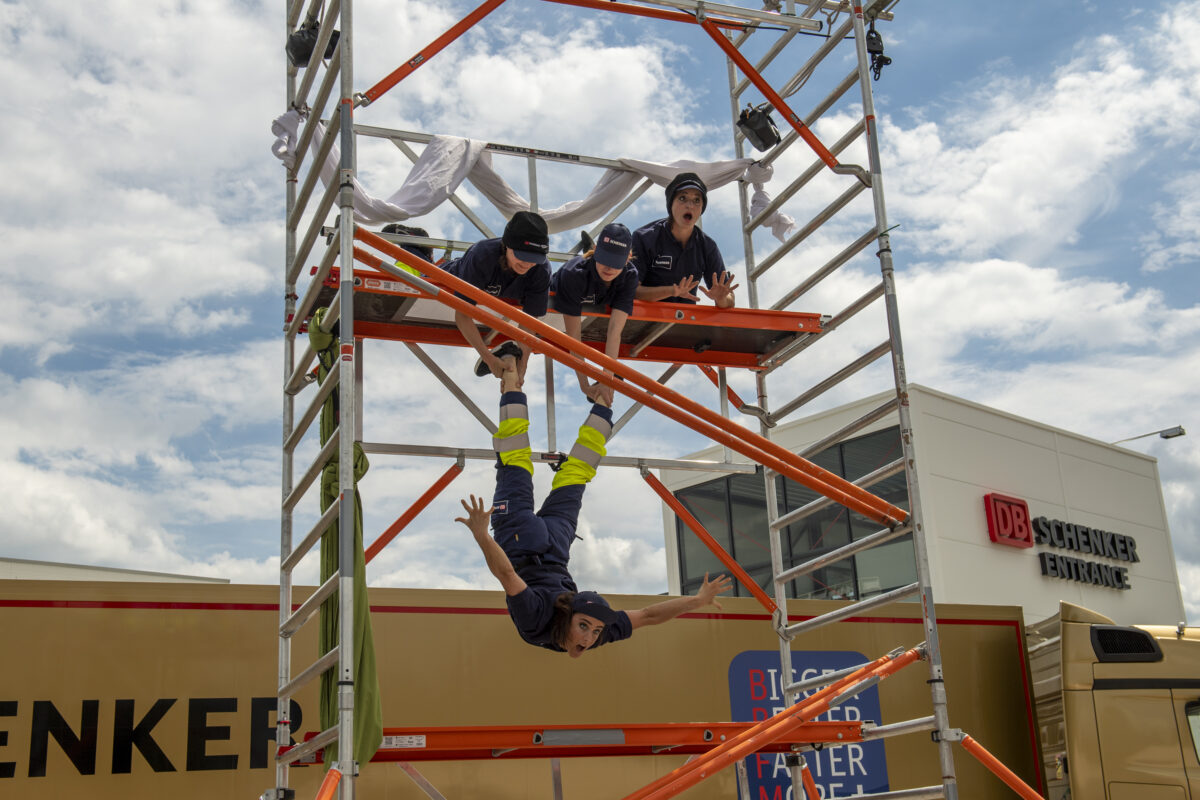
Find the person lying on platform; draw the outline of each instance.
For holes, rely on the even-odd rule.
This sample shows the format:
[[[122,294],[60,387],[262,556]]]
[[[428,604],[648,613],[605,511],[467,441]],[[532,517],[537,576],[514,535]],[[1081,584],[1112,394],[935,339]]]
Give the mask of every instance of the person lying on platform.
[[[611,409],[600,401],[593,406],[569,455],[555,475],[552,488],[538,512],[534,512],[532,455],[527,431],[529,426],[525,393],[519,392],[515,358],[507,355],[501,375],[500,424],[492,444],[497,454],[496,488],[490,508],[475,494],[461,501],[467,516],[455,518],[470,530],[490,569],[505,591],[510,616],[523,641],[576,658],[596,647],[630,637],[637,628],[661,623],[710,604],[721,608],[715,597],[731,588],[731,579],[723,575],[711,581],[707,575],[695,596],[673,598],[630,612],[613,610],[605,599],[594,591],[579,591],[567,567],[586,485],[594,476],[611,432]],[[489,521],[495,536],[489,535]]]
[[[407,226],[399,223],[391,223],[381,228],[380,232],[384,234],[406,235],[417,236],[428,238],[428,233],[424,228]],[[408,243],[399,245],[403,249],[431,263],[436,263],[432,248],[425,245]],[[409,266],[402,261],[397,260],[393,263],[398,268],[415,275],[420,275],[419,270]]]
[[[622,332],[631,313],[638,285],[638,273],[632,262],[632,235],[625,225],[613,222],[603,228],[594,249],[567,262],[551,276],[552,307],[563,315],[566,334],[582,342],[582,305],[610,306],[605,354],[612,359],[618,358]],[[614,389],[600,382],[590,383],[582,372],[576,371],[580,387],[586,397],[594,401],[599,397],[607,407],[612,405]]]
[[[443,269],[484,291],[500,298],[518,300],[524,313],[534,317],[543,317],[547,309],[550,274],[547,257],[549,242],[547,224],[540,215],[526,210],[516,213],[507,224],[501,238],[483,240],[473,245],[460,257],[445,264]],[[499,377],[502,371],[502,363],[499,355],[487,347],[474,320],[464,312],[455,312],[455,324],[468,343],[479,353],[480,359],[476,366],[476,374],[482,376],[490,373]],[[518,372],[523,382],[530,353],[528,349],[513,340],[500,346],[506,350],[519,350]]]
[[[727,271],[716,242],[696,225],[707,206],[707,187],[695,173],[685,172],[675,176],[666,188],[668,217],[648,224],[634,232],[634,259],[640,278],[637,299],[647,301],[664,301],[695,304],[698,300],[695,292],[698,287],[719,308],[731,308],[735,303],[733,275]]]

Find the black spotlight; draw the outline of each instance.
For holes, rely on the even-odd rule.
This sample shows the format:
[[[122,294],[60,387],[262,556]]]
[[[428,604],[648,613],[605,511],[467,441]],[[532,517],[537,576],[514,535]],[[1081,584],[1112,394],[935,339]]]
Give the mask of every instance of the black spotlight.
[[[315,17],[308,17],[295,32],[288,37],[285,49],[290,63],[293,67],[302,68],[307,65],[317,42],[320,23]],[[323,58],[330,58],[339,40],[340,32],[334,29],[327,46]]]
[[[757,107],[749,106],[742,110],[736,124],[738,128],[757,151],[765,151],[780,143],[781,138],[774,122],[767,111],[768,105],[764,103]]]

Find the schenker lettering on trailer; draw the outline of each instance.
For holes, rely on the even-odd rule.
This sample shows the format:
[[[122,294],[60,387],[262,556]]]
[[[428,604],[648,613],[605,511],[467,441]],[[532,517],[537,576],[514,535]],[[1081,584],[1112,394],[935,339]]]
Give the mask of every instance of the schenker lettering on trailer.
[[[255,697],[250,700],[249,728],[242,745],[232,743],[231,716],[238,711],[238,699],[234,697],[215,698],[188,698],[178,705],[187,711],[176,710],[177,698],[161,698],[148,705],[127,699],[116,699],[102,711],[100,699],[81,699],[78,709],[62,710],[50,700],[36,700],[22,707],[17,700],[0,700],[0,759],[8,742],[11,725],[3,718],[17,718],[17,725],[29,724],[29,759],[25,772],[29,778],[46,777],[50,753],[52,739],[79,775],[128,774],[133,770],[134,750],[154,772],[196,771],[235,770],[239,765],[239,753],[230,751],[246,749],[251,769],[270,766],[274,752],[276,697]],[[156,740],[155,729],[164,718],[173,716],[176,725],[183,722],[179,714],[186,714],[186,736],[182,753],[174,753],[174,760],[161,748],[162,734]],[[18,762],[0,760],[0,779],[16,777]],[[295,734],[303,719],[300,706],[292,701],[290,727]],[[102,726],[107,734],[111,725],[111,738],[101,734]],[[109,764],[98,756],[112,756]],[[112,745],[99,748],[100,741]],[[28,721],[19,719],[28,713]]]

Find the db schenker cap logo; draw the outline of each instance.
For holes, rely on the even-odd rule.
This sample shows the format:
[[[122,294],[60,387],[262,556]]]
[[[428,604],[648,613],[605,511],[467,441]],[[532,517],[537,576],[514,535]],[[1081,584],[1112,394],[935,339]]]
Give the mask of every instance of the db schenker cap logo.
[[[1028,548],[1033,546],[1033,539],[1027,503],[1023,500],[995,493],[984,495],[989,536],[992,542],[1019,548]]]

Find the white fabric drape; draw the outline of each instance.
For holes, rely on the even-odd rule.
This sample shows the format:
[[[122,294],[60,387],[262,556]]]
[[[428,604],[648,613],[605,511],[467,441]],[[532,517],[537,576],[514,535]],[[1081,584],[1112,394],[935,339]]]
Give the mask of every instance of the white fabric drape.
[[[353,183],[356,222],[375,225],[423,216],[448,199],[467,180],[508,219],[519,210],[528,210],[531,205],[494,170],[485,142],[457,137],[437,135],[426,146],[401,186],[385,200],[366,193],[356,178]],[[695,172],[711,190],[745,177],[755,183],[755,199],[765,195],[758,209],[771,202],[762,185],[771,178],[771,170],[747,158],[714,162],[683,160],[667,163],[620,158],[623,169],[607,169],[586,196],[553,209],[539,209],[552,234],[585,226],[600,220],[646,178],[663,187],[679,172]],[[290,169],[294,164],[301,114],[294,109],[278,117],[271,125],[276,138],[271,150]],[[320,176],[327,186],[336,179],[340,157],[335,146],[320,167]],[[779,239],[794,224],[790,217],[778,214],[765,222]],[[325,130],[320,122],[309,146],[314,158]]]

